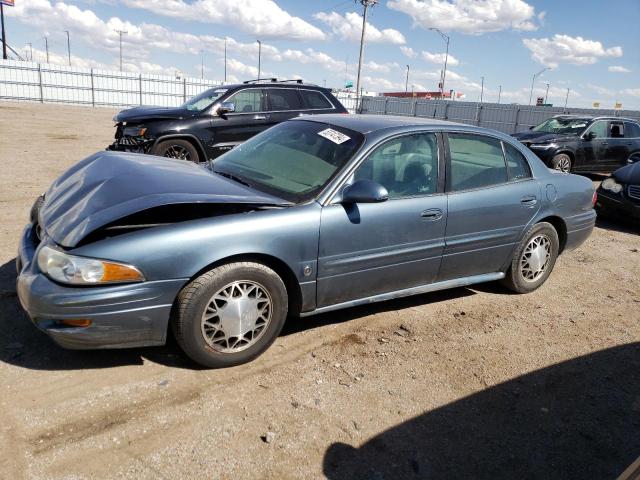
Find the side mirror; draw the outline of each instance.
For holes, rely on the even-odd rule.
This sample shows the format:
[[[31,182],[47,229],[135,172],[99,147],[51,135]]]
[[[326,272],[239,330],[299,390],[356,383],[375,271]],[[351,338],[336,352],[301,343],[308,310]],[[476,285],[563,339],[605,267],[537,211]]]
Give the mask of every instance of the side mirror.
[[[366,203],[377,203],[386,201],[389,197],[387,189],[385,187],[374,181],[366,179],[361,179],[343,189],[341,203],[345,204]]]
[[[596,133],[592,131],[591,131],[586,134],[585,134],[583,138],[588,141],[592,140],[596,138]]]
[[[235,112],[235,104],[232,102],[222,102],[219,107],[218,106],[217,113],[218,115],[222,115]]]

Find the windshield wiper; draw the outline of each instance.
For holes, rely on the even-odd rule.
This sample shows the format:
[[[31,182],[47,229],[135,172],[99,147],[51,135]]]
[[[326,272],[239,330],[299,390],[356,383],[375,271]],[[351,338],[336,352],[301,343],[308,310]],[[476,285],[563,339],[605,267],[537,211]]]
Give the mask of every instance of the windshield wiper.
[[[213,172],[217,174],[235,181],[238,183],[251,187],[251,184],[245,180],[240,177],[237,176],[226,172],[217,171],[212,169]]]

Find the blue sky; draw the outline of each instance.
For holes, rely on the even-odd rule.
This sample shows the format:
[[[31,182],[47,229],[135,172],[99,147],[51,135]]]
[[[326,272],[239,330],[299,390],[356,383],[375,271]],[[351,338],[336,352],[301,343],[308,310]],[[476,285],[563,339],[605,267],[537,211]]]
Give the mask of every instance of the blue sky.
[[[640,109],[640,58],[639,45],[640,0],[620,0],[611,3],[600,0],[384,0],[370,10],[362,85],[369,91],[404,90],[406,64],[410,65],[409,90],[436,90],[445,48],[444,40],[429,28],[434,26],[451,36],[447,87],[465,94],[468,101],[479,99],[481,79],[484,75],[484,100],[496,101],[500,84],[502,88],[502,102],[528,103],[533,74],[546,67],[551,68],[536,79],[534,96],[544,95],[549,82],[549,102],[563,106],[566,89],[570,88],[569,106],[590,107],[595,100],[610,109],[617,99],[627,109]],[[234,81],[257,77],[257,38],[263,42],[261,74],[286,78],[299,77],[314,83],[340,88],[346,79],[355,81],[362,7],[352,0],[80,0],[16,0],[17,7],[5,9],[9,44],[24,53],[32,42],[34,61],[44,61],[44,35],[48,37],[52,63],[66,62],[66,30],[70,30],[73,66],[112,69],[118,66],[118,35],[114,30],[129,31],[123,37],[125,70],[155,73],[172,73],[200,77],[202,55],[205,62],[205,77],[223,80],[223,42],[228,39],[228,80]]]

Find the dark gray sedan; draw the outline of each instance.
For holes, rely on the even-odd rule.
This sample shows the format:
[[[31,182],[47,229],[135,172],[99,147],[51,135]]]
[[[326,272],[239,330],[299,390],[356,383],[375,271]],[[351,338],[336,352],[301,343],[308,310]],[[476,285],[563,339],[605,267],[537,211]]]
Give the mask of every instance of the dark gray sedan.
[[[64,347],[82,349],[163,345],[170,327],[187,355],[204,366],[223,367],[250,361],[267,349],[279,333],[287,317],[303,317],[361,304],[495,280],[520,293],[532,292],[547,280],[560,253],[578,246],[590,235],[595,222],[593,185],[585,178],[549,170],[536,156],[513,138],[490,130],[446,122],[386,116],[329,115],[291,120],[269,129],[203,167],[187,162],[134,154],[100,152],[80,162],[60,177],[34,206],[31,221],[24,231],[17,260],[19,299],[36,326]]]

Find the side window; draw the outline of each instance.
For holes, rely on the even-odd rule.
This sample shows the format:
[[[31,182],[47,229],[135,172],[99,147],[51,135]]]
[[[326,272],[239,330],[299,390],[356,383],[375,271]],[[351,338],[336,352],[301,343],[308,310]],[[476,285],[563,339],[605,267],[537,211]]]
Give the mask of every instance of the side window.
[[[319,109],[334,108],[324,95],[319,92],[315,91],[307,90],[301,90],[301,94],[302,94],[309,109]]]
[[[270,110],[274,111],[297,110],[302,109],[301,101],[296,90],[292,89],[276,89],[274,88],[266,90],[268,91],[270,106]]]
[[[530,168],[526,159],[517,149],[508,143],[503,142],[508,168],[509,177],[511,181],[521,179],[530,178],[531,176]]]
[[[592,132],[595,133],[595,138],[605,138],[608,136],[607,127],[607,122],[605,121],[596,121],[589,127],[588,132]]]
[[[263,99],[262,89],[248,89],[239,92],[230,97],[228,101],[235,103],[235,113],[247,113],[264,111],[262,99]]]
[[[614,138],[624,138],[624,130],[623,123],[621,122],[611,122],[610,125],[610,133],[609,137]]]
[[[625,136],[625,137],[630,138],[640,138],[640,125],[630,122],[625,122],[624,125],[626,131]]]
[[[496,139],[479,135],[461,134],[448,134],[451,159],[451,190],[456,191],[486,187],[507,182],[507,170],[500,141]]]
[[[368,179],[378,182],[388,190],[390,198],[398,198],[434,194],[437,190],[438,151],[436,134],[431,133],[421,133],[401,137],[387,142],[373,151],[354,173],[354,180]]]

